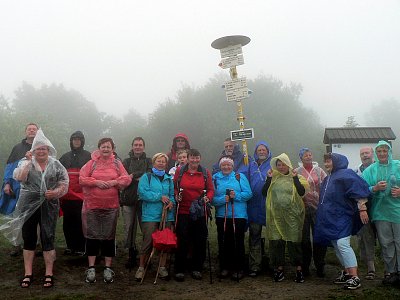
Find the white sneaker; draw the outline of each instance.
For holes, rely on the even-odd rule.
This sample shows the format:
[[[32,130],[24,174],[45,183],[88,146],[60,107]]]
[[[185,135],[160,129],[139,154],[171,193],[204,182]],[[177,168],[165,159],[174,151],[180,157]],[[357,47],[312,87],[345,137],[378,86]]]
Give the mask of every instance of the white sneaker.
[[[144,275],[144,267],[139,267],[135,275],[135,280],[137,281],[141,281]]]
[[[85,282],[88,283],[95,283],[96,281],[96,274],[95,269],[96,268],[92,267],[88,269],[87,269],[85,273],[86,275]]]
[[[112,269],[108,267],[107,266],[104,270],[103,274],[104,282],[107,283],[111,283],[115,280],[114,279],[115,274],[113,270],[112,272]]]
[[[169,275],[167,270],[166,267],[160,267],[159,270],[159,278],[161,279],[165,279]]]

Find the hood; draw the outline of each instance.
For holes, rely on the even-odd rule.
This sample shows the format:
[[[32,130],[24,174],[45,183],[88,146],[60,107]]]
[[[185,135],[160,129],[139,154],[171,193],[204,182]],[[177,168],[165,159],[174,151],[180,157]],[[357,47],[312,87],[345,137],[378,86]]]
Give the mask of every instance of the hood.
[[[177,133],[173,139],[173,142],[171,150],[171,152],[175,153],[177,149],[176,146],[176,139],[179,138],[184,138],[186,141],[186,149],[190,149],[190,147],[189,140],[187,135],[183,133],[178,133],[178,135]]]
[[[270,162],[271,167],[273,171],[280,172],[277,169],[276,164],[277,160],[279,160],[286,164],[288,167],[289,165],[289,172],[291,172],[293,168],[290,160],[287,154],[285,153],[283,153],[276,157],[273,157]]]
[[[390,164],[393,159],[392,156],[392,149],[391,145],[387,142],[383,140],[380,140],[376,146],[375,145],[374,152],[374,156],[375,162],[379,162],[379,160],[376,153],[376,149],[381,146],[385,145],[389,148],[388,155],[388,164]]]
[[[267,161],[270,161],[272,156],[272,151],[271,153],[269,145],[266,141],[260,140],[256,145],[253,156],[256,161],[258,160],[257,149],[260,145],[264,145],[268,150],[269,155],[268,153]]]
[[[57,155],[57,152],[53,145],[52,144],[44,134],[40,127],[40,129],[37,132],[32,144],[31,151],[33,151],[38,148],[42,146],[46,146],[49,147],[49,156],[53,157],[54,159]]]
[[[82,132],[81,131],[77,131],[73,133],[70,138],[70,146],[71,150],[74,150],[72,143],[73,138],[77,138],[80,139],[81,143],[81,147],[75,150],[83,149],[84,147],[85,142],[85,138]]]
[[[343,155],[336,153],[332,153],[331,155],[333,164],[332,173],[340,169],[347,169],[349,163],[347,157]]]

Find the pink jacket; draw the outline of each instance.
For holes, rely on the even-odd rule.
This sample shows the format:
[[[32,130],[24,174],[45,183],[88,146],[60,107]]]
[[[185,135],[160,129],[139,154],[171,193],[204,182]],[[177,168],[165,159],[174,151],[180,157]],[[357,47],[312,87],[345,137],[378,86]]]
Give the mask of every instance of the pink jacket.
[[[89,209],[102,209],[119,208],[119,190],[125,188],[130,184],[132,179],[127,173],[121,162],[114,157],[114,154],[106,161],[101,160],[99,150],[97,150],[92,153],[91,157],[92,159],[81,168],[80,173],[79,182],[83,189],[84,199],[84,210]],[[105,181],[116,181],[117,185],[107,189],[101,189],[96,186],[98,180]]]

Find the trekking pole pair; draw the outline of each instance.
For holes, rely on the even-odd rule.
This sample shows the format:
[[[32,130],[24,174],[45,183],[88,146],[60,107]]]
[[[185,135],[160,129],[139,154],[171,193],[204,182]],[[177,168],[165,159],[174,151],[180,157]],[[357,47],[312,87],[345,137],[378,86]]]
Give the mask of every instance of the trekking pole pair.
[[[236,236],[235,218],[234,207],[234,198],[230,195],[233,190],[227,188],[226,192],[226,196],[230,197],[228,202],[228,199],[225,203],[224,225],[224,227],[223,248],[225,248],[225,244],[226,226],[227,215],[228,207],[228,203],[230,202],[231,203],[232,215],[233,237],[234,243],[234,259],[237,260],[237,255]],[[239,281],[239,271],[237,266],[236,267],[236,277],[238,283]],[[235,260],[234,264],[237,265],[237,262]]]
[[[210,283],[211,284],[213,283],[212,274],[211,259],[209,238],[208,229],[208,222],[209,218],[208,214],[207,205],[206,201],[204,199],[206,196],[206,190],[203,190],[203,199],[204,205],[205,219],[207,230],[207,238],[206,242],[207,244],[207,248],[209,264]]]

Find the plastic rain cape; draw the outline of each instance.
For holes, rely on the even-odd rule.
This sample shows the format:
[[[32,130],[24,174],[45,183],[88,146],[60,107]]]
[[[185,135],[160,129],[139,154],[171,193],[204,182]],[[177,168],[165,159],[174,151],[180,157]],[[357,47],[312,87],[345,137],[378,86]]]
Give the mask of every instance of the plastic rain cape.
[[[20,160],[17,167],[14,171],[14,178],[22,183],[19,198],[14,213],[10,216],[4,217],[1,222],[4,223],[0,228],[5,237],[15,246],[22,244],[22,228],[25,222],[39,209],[41,210],[41,231],[43,236],[52,237],[54,234],[59,208],[58,198],[67,193],[69,180],[67,172],[60,162],[54,158],[56,151],[50,141],[44,135],[40,128],[32,144],[32,160],[24,158]],[[49,147],[49,155],[47,164],[43,173],[35,157],[35,149],[45,146]],[[44,195],[47,190],[54,190],[58,193],[56,199],[50,200],[46,200]],[[23,178],[23,173],[28,174]]]
[[[299,196],[294,185],[292,175],[292,165],[288,156],[284,152],[282,154],[271,159],[271,167],[273,171],[272,181],[267,194],[267,235],[269,240],[282,240],[294,242],[300,242],[301,240],[305,211],[304,210],[304,204],[301,196]],[[276,163],[278,159],[289,166],[289,174],[285,175],[281,173],[277,170]],[[307,180],[303,177],[298,175],[301,183],[307,191],[309,187]]]

